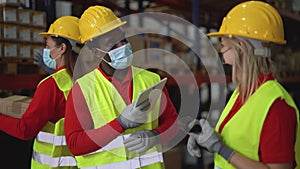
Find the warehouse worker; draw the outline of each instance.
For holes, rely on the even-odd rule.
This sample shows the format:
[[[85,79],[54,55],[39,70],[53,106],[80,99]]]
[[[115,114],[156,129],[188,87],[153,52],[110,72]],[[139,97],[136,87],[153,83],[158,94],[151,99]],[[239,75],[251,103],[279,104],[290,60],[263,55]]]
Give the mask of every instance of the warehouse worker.
[[[63,126],[65,113],[65,105],[67,96],[73,84],[72,81],[72,75],[74,67],[78,54],[78,49],[75,43],[80,43],[80,33],[78,27],[79,18],[71,16],[64,16],[57,19],[50,27],[48,32],[41,32],[40,35],[46,38],[46,47],[43,52],[43,58],[46,65],[52,69],[56,69],[55,72],[39,82],[31,102],[21,119],[14,118],[0,114],[0,130],[10,135],[23,140],[28,140],[35,137],[31,164],[31,169],[40,169],[77,168],[76,161],[68,149],[66,145]]]
[[[110,9],[103,6],[92,6],[85,10],[80,19],[79,26],[83,43],[97,56],[102,58],[97,68],[86,74],[77,80],[71,90],[68,99],[66,107],[65,129],[67,144],[71,152],[75,155],[78,167],[83,169],[87,168],[91,169],[94,168],[100,169],[115,168],[121,169],[145,168],[158,169],[164,168],[164,163],[160,144],[168,141],[166,137],[159,136],[167,130],[172,130],[172,134],[178,131],[175,125],[178,115],[168,95],[166,88],[164,88],[161,97],[156,97],[156,100],[152,99],[146,109],[141,109],[141,107],[133,107],[139,93],[160,80],[160,76],[155,73],[132,66],[131,67],[133,56],[130,44],[125,38],[125,34],[121,26],[127,23],[116,16]],[[78,57],[85,57],[81,55]]]
[[[207,36],[216,37],[220,37],[222,46],[220,50],[224,58],[226,64],[232,65],[232,77],[233,83],[237,86],[221,115],[215,129],[212,128],[207,120],[201,119],[199,123],[203,130],[198,134],[190,134],[187,147],[190,153],[196,156],[200,156],[197,144],[214,153],[215,168],[221,168],[225,169],[236,168],[268,168],[285,169],[300,168],[299,125],[299,111],[290,95],[274,77],[274,67],[272,60],[270,48],[270,44],[285,44],[284,35],[284,28],[282,20],[278,12],[271,6],[265,2],[257,1],[250,1],[239,4],[231,9],[224,19],[218,32],[210,33]]]

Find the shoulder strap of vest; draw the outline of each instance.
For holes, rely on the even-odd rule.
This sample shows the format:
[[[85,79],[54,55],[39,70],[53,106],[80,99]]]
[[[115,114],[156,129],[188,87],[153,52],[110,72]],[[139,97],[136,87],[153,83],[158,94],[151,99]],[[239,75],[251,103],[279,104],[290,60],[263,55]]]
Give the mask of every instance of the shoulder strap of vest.
[[[55,81],[58,87],[64,94],[65,99],[67,99],[68,94],[73,84],[71,76],[67,73],[66,69],[62,69],[58,71],[53,74],[50,75],[43,79],[39,82],[38,86],[42,83],[49,78],[51,78],[52,77]]]
[[[67,97],[71,88],[72,88],[73,84],[71,76],[69,75],[66,69],[61,69],[63,70],[60,70],[54,74],[52,75],[59,89],[64,93],[65,99],[67,99]]]

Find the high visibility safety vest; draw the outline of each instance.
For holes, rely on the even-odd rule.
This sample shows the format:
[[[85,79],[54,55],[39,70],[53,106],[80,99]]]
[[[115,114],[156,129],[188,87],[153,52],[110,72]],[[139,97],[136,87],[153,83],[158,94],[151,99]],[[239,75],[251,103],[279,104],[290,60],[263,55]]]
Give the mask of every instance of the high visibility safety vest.
[[[260,86],[254,93],[233,117],[227,123],[224,127],[221,133],[224,143],[238,152],[243,155],[256,161],[259,161],[259,151],[260,137],[263,125],[268,113],[271,106],[277,98],[281,98],[285,100],[287,104],[295,109],[296,113],[297,120],[298,126],[297,131],[297,135],[295,147],[295,157],[299,169],[300,161],[300,141],[299,112],[292,98],[288,92],[275,80],[269,80]],[[228,114],[235,102],[239,94],[238,93],[237,88],[233,93],[220,118],[216,126],[216,131],[220,131],[219,130],[220,125]],[[222,157],[216,153],[214,154],[215,168],[218,169],[232,169],[235,168]]]
[[[77,169],[77,166],[75,158],[71,153],[68,148],[66,144],[64,129],[64,117],[55,123],[48,122],[38,134],[34,141],[32,158],[31,163],[31,169]],[[71,78],[65,69],[62,69],[57,72],[49,76],[42,80],[39,84],[40,84],[48,78],[53,77],[58,87],[64,94],[65,99],[67,99],[68,94],[73,84]]]
[[[160,145],[155,146],[146,152],[139,155],[132,152],[128,152],[123,143],[123,140],[127,138],[132,133],[139,130],[144,129],[150,130],[156,128],[158,125],[158,116],[160,104],[160,98],[156,104],[156,105],[152,111],[148,113],[148,121],[144,124],[136,128],[126,130],[108,144],[96,151],[91,153],[79,156],[75,156],[76,158],[78,167],[84,169],[105,169],[109,168],[128,169],[138,168],[147,169],[163,169],[164,167],[163,158]],[[126,106],[126,104],[116,88],[103,76],[99,70],[96,69],[77,80],[85,99],[93,120],[95,129],[101,127],[119,116],[122,111]],[[156,74],[146,70],[141,69],[131,66],[133,75],[133,95],[132,102],[135,101],[139,93],[159,81],[160,77]]]

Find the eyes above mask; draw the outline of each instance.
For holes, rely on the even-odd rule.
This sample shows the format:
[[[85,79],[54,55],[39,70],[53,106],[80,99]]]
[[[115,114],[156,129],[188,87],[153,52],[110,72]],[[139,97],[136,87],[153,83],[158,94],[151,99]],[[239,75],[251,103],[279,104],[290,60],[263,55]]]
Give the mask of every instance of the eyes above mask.
[[[98,48],[94,48],[97,50],[108,54],[111,60],[111,62],[105,60],[102,56],[101,59],[115,69],[124,69],[128,67],[132,64],[133,57],[131,45],[128,43],[124,45],[123,45],[108,52],[102,50]]]

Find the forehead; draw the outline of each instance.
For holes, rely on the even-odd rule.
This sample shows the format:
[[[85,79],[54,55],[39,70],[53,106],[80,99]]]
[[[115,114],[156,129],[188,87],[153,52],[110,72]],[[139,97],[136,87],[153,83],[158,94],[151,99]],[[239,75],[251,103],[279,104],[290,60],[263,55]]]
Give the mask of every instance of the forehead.
[[[46,44],[47,46],[51,46],[56,45],[56,43],[51,36],[48,36],[46,39]]]
[[[125,33],[122,29],[118,28],[114,30],[97,37],[92,41],[89,41],[88,44],[91,47],[99,47],[103,49],[107,48],[108,49],[110,48],[125,38]]]

